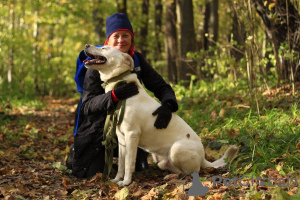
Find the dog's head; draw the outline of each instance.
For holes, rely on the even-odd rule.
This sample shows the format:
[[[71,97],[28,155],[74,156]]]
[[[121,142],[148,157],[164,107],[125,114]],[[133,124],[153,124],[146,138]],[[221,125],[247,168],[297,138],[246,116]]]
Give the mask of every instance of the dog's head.
[[[86,44],[84,50],[87,56],[91,58],[91,60],[85,60],[85,67],[98,70],[100,72],[101,78],[104,82],[105,81],[113,77],[115,77],[124,72],[130,70],[134,68],[134,63],[132,58],[129,54],[125,53],[124,53],[113,47],[109,46],[98,47],[87,44]]]

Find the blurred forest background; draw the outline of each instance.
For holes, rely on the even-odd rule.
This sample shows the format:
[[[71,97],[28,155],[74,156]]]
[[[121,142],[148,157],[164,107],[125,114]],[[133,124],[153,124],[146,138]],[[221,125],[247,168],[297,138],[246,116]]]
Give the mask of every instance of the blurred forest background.
[[[90,181],[86,182],[71,175],[64,165],[73,140],[74,114],[79,98],[74,79],[77,56],[86,43],[93,44],[103,44],[105,40],[105,18],[116,12],[127,13],[132,23],[135,35],[136,49],[144,54],[153,67],[170,83],[175,92],[180,107],[176,113],[186,121],[201,138],[204,145],[207,159],[214,162],[230,144],[240,145],[239,156],[227,168],[213,171],[200,171],[201,180],[209,187],[208,199],[279,199],[300,199],[299,185],[289,185],[289,177],[297,178],[297,183],[300,183],[300,55],[300,0],[136,0],[132,1],[122,0],[0,0],[0,6],[0,194],[0,198],[10,199],[14,196],[18,199],[106,199],[119,198],[124,190],[128,191],[124,198],[139,199],[150,199],[154,196],[164,199],[180,198],[185,193],[182,189],[182,178],[177,177],[168,181],[163,178],[169,173],[154,169],[150,174],[141,173],[134,178],[134,187],[119,189],[98,175]],[[226,177],[238,176],[261,177],[271,176],[276,184],[270,187],[262,185],[227,187],[221,184],[213,186],[211,180],[217,174]],[[283,177],[288,187],[275,186]],[[191,177],[187,175],[185,181],[191,181]]]
[[[190,86],[198,81],[210,81],[220,78],[230,78],[231,82],[235,84],[242,79],[247,80],[247,85],[250,90],[261,86],[267,89],[272,85],[287,83],[293,87],[295,82],[300,81],[299,57],[300,43],[300,17],[299,12],[300,4],[299,0],[185,0],[138,0],[134,1],[118,0],[88,0],[84,1],[66,0],[2,0],[0,4],[0,29],[0,79],[1,93],[14,95],[47,96],[73,96],[76,92],[74,77],[78,53],[84,48],[84,44],[103,44],[105,40],[105,21],[106,17],[116,12],[127,13],[133,25],[137,50],[143,53],[156,70],[162,74],[170,83]]]

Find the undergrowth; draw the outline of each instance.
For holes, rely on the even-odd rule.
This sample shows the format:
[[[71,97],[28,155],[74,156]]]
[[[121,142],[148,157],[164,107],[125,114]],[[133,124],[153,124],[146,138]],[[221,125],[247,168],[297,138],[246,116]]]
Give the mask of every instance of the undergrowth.
[[[300,127],[299,92],[292,96],[290,91],[285,87],[278,88],[274,87],[268,92],[263,88],[258,88],[250,93],[246,83],[242,81],[236,84],[228,79],[220,79],[210,83],[203,81],[189,87],[192,89],[186,90],[183,86],[177,85],[173,86],[179,103],[179,110],[177,113],[189,124],[202,139],[204,146],[209,146],[210,148],[221,147],[223,143],[230,145],[235,144],[240,146],[240,151],[238,156],[230,167],[230,174],[235,175],[240,175],[245,174],[259,176],[262,171],[270,168],[274,169],[280,167],[282,174],[290,174],[300,167],[299,151],[296,147],[300,139]],[[253,97],[256,91],[257,100]]]
[[[191,84],[189,89],[181,85],[172,85],[177,97],[179,106],[177,114],[183,118],[195,131],[202,139],[204,146],[212,149],[219,148],[224,144],[230,145],[235,144],[240,146],[240,151],[238,156],[230,166],[230,173],[233,175],[251,174],[258,175],[264,170],[281,166],[282,174],[289,174],[300,168],[299,150],[296,147],[299,142],[300,125],[299,96],[297,92],[293,95],[286,87],[279,87],[271,86],[271,90],[267,93],[265,88],[256,88],[254,92],[249,90],[246,79],[235,82],[229,79],[217,79],[212,82],[199,81],[195,84]],[[20,97],[15,95],[11,97],[3,96],[0,99],[0,119],[3,123],[2,125],[10,123],[10,119],[4,111],[14,108],[22,109],[28,107],[37,108],[41,108],[47,105],[36,98],[28,97]],[[18,139],[18,135],[10,134],[11,139]],[[256,92],[257,100],[253,97]]]

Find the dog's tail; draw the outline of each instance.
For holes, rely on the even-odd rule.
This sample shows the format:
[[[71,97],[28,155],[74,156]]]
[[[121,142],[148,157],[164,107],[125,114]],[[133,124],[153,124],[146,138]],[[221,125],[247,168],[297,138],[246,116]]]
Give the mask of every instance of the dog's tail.
[[[217,168],[222,167],[226,165],[226,161],[225,160],[223,160],[227,158],[227,162],[229,162],[233,160],[236,156],[238,152],[239,148],[235,145],[233,145],[229,147],[221,158],[211,163],[205,159],[204,160],[201,167],[203,168],[212,167]]]

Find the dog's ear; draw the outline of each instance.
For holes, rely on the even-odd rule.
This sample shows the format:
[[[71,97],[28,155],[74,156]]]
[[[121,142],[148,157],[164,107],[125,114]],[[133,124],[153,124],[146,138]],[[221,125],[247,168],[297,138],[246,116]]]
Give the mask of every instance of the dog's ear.
[[[132,58],[129,54],[125,53],[121,54],[124,56],[125,62],[128,66],[129,64],[129,66],[131,70],[134,69],[134,62]]]

